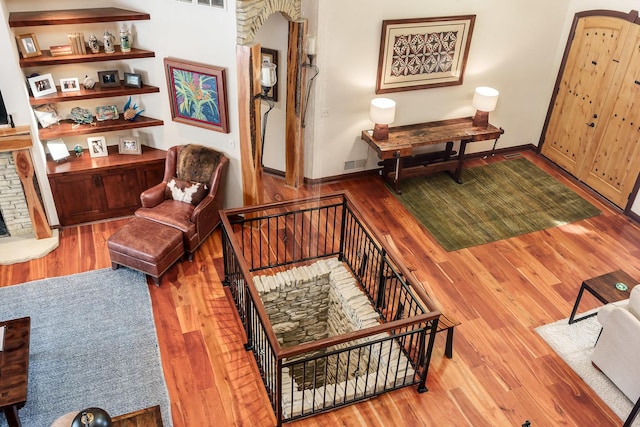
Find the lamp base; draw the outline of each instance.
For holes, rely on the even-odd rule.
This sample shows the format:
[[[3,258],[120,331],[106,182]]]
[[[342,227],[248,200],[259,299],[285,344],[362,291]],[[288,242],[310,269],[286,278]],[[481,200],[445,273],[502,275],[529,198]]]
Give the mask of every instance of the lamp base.
[[[389,129],[388,124],[377,124],[377,122],[374,126],[373,133],[373,138],[377,140],[384,140],[388,139]]]
[[[489,112],[486,112],[478,110],[475,114],[473,118],[473,126],[476,127],[487,128],[489,123],[488,119],[489,115]]]

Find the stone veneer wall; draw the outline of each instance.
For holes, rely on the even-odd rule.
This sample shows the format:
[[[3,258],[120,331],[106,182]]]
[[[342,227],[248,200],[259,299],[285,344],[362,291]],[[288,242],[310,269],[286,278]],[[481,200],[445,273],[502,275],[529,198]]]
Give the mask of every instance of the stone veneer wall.
[[[379,325],[381,316],[375,311],[366,295],[359,289],[353,276],[337,258],[319,261],[307,266],[299,266],[270,276],[266,275],[253,277],[254,283],[272,323],[272,327],[281,345],[286,347]],[[405,356],[394,341],[386,341],[381,344],[372,345],[368,350],[352,352],[349,358],[346,352],[328,358],[327,364],[323,358],[316,364],[308,363],[304,371],[301,364],[291,373],[288,367],[283,369],[283,382],[282,404],[285,417],[310,414],[338,402],[347,401],[393,387],[405,380],[411,383],[415,373]],[[361,340],[326,349],[318,354],[389,337],[385,334],[379,334]]]
[[[237,0],[236,5],[237,41],[237,45],[247,45],[253,42],[255,35],[270,15],[277,12],[282,12],[290,21],[295,21],[301,19],[301,0]]]
[[[14,160],[11,152],[0,152],[0,211],[4,220],[9,235],[14,236],[26,235],[33,232],[31,220],[22,184],[16,169]]]

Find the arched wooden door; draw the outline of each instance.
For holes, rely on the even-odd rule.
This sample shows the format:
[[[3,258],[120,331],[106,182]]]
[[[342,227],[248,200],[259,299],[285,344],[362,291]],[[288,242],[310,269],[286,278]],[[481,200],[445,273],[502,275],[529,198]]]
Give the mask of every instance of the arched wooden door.
[[[636,106],[640,99],[640,52],[639,43],[640,27],[634,23],[638,13],[622,14],[613,11],[610,16],[600,16],[587,12],[576,16],[548,115],[543,136],[541,153],[620,207],[625,208],[640,172],[640,109]]]

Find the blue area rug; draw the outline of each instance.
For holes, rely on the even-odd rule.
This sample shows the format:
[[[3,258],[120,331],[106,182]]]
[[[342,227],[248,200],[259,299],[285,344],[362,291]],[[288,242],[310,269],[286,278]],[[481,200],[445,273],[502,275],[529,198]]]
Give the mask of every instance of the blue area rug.
[[[158,345],[149,292],[144,275],[128,269],[105,269],[68,276],[41,280],[18,285],[0,288],[0,319],[5,320],[27,316],[31,317],[31,332],[28,393],[27,403],[18,413],[24,427],[45,427],[64,414],[94,406],[104,408],[112,417],[160,404],[164,426],[172,426],[169,398],[162,370]],[[0,414],[0,427],[8,426],[5,417]]]

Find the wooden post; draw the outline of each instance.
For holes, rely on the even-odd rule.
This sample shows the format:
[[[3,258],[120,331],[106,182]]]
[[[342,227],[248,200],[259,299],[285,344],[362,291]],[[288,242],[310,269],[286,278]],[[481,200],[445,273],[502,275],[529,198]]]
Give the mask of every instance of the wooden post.
[[[22,126],[14,128],[0,130],[0,151],[6,152],[11,150],[14,160],[16,169],[22,184],[34,233],[37,239],[48,238],[52,236],[52,231],[49,225],[41,202],[36,190],[33,179],[34,175],[34,169],[31,156],[30,149],[32,145],[32,140],[28,126]]]
[[[303,44],[307,26],[307,20],[289,21],[289,34],[287,64],[287,94],[286,117],[286,160],[285,183],[290,186],[296,188],[303,184],[304,178],[304,141],[302,123],[302,116],[305,100],[306,70],[302,65],[304,61],[304,51]]]
[[[34,233],[37,239],[49,238],[52,237],[52,231],[49,225],[42,205],[36,191],[33,179],[34,175],[34,170],[29,148],[13,151],[12,154],[15,162],[15,166],[21,181],[24,191],[30,217],[32,222]]]
[[[260,79],[261,52],[259,43],[248,46],[237,46],[238,88],[239,125],[242,179],[243,199],[245,206],[261,204],[263,200],[262,138],[259,131],[261,123],[260,108],[260,100],[254,97],[261,92]]]

